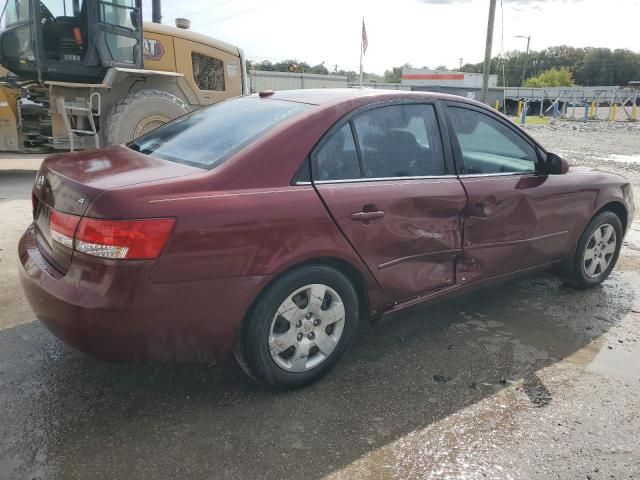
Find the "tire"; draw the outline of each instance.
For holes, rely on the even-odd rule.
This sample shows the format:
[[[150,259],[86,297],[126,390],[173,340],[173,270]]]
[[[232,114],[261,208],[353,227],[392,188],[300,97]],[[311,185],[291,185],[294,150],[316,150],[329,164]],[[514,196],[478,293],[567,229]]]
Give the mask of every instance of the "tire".
[[[141,90],[127,95],[120,100],[111,110],[106,121],[105,139],[107,145],[114,145],[127,143],[144,134],[170,121],[187,113],[191,110],[187,104],[176,96],[162,90]]]
[[[304,266],[286,273],[265,291],[247,317],[235,344],[234,353],[238,363],[248,375],[261,384],[278,389],[288,389],[299,388],[318,380],[330,370],[344,352],[357,328],[359,313],[359,305],[356,291],[347,277],[334,269],[324,266]]]
[[[612,212],[606,211],[599,214],[587,225],[565,270],[565,276],[568,283],[574,287],[583,289],[597,286],[607,279],[616,264],[622,243],[623,233],[622,223],[617,215]],[[600,242],[598,243],[598,231],[600,236]],[[615,234],[615,239],[610,238]],[[595,258],[590,259],[591,255]]]

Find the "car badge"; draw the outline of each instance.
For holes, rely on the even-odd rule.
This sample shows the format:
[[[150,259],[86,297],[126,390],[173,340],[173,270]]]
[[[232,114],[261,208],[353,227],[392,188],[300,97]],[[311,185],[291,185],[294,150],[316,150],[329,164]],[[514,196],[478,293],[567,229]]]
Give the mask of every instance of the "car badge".
[[[79,198],[77,201],[78,204],[83,205],[85,203],[85,199],[83,198]]]
[[[35,185],[37,189],[42,189],[45,183],[45,177],[42,175],[41,175],[36,178],[36,180]]]

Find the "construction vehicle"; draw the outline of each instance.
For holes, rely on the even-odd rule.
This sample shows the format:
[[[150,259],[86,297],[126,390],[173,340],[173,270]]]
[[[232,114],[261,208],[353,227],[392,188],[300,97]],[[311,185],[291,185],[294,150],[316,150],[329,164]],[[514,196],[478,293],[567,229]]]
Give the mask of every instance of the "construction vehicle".
[[[46,149],[85,149],[128,142],[161,125],[194,109],[247,93],[247,78],[243,50],[224,42],[190,31],[188,19],[177,19],[175,27],[160,24],[160,0],[153,0],[153,22],[142,22],[142,0],[7,0],[3,8],[0,41],[0,151],[36,151]]]

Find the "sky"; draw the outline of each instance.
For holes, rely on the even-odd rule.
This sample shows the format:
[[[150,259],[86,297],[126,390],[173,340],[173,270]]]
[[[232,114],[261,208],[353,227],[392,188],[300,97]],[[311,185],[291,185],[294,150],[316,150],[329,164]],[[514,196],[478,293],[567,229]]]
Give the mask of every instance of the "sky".
[[[489,5],[489,0],[236,0],[163,0],[163,24],[173,24],[176,17],[185,17],[191,20],[193,30],[236,45],[244,50],[247,58],[254,61],[296,59],[315,65],[324,62],[328,69],[358,70],[359,64],[362,16],[365,20],[369,45],[364,60],[364,71],[381,74],[387,69],[409,63],[415,67],[444,65],[451,69],[458,69],[461,57],[464,63],[478,63],[483,61]],[[493,48],[493,57],[503,51],[526,48],[526,39],[514,38],[518,35],[531,35],[531,48],[537,50],[556,45],[587,46],[630,49],[640,51],[639,37],[633,24],[640,16],[640,0],[501,0],[497,0]],[[151,20],[151,0],[143,0],[144,18]],[[625,18],[634,18],[634,22],[621,22]]]

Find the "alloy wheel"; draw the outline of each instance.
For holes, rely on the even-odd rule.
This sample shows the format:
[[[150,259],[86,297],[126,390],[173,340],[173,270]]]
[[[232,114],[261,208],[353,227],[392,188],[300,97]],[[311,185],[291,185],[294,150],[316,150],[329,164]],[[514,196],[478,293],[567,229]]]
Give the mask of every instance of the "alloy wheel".
[[[329,286],[321,284],[310,284],[296,290],[286,297],[277,310],[270,324],[268,340],[268,346],[271,357],[280,368],[290,372],[303,372],[313,369],[325,361],[337,347],[343,333],[345,321],[345,310],[343,302],[339,294]]]
[[[615,254],[617,246],[617,237],[615,229],[612,225],[605,223],[596,228],[589,240],[585,249],[583,257],[583,268],[585,275],[589,278],[593,279],[597,278],[605,272],[609,267]]]

